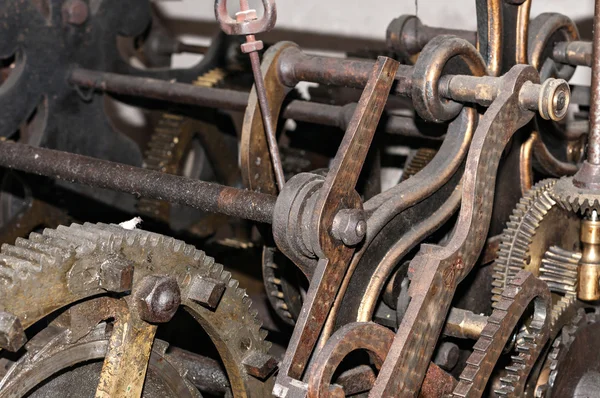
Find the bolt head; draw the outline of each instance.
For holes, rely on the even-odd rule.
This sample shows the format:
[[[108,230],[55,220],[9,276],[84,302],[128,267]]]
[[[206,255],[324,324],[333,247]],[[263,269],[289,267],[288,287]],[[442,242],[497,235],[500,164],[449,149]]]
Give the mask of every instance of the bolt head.
[[[190,285],[188,293],[188,298],[202,305],[211,309],[215,309],[218,305],[225,291],[226,287],[225,283],[216,279],[207,277],[203,277],[199,275],[195,275]]]
[[[5,349],[11,352],[16,352],[26,343],[27,339],[20,321],[19,318],[14,315],[0,311],[0,348]]]
[[[181,302],[181,296],[179,286],[175,278],[163,276],[147,276],[141,282],[134,293],[135,299],[135,304],[141,319],[147,322],[154,323],[165,323],[171,320],[175,314]]]
[[[87,20],[89,16],[89,10],[88,6],[84,1],[80,0],[69,0],[63,4],[62,11],[63,21],[64,21],[72,25],[76,25],[78,26],[84,24]]]
[[[334,219],[332,227],[332,235],[337,239],[342,241],[345,245],[350,246],[356,245],[362,241],[366,233],[367,227],[363,210],[359,209],[343,209],[337,213]]]

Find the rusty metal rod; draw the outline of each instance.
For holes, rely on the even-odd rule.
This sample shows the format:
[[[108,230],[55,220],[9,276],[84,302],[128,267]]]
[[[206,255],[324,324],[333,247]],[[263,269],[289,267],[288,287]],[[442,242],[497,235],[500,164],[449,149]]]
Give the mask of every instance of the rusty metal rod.
[[[593,49],[592,42],[586,41],[574,41],[570,42],[560,42],[556,44],[553,50],[552,58],[557,62],[574,66],[592,66],[592,57]]]
[[[182,83],[170,82],[157,79],[146,78],[101,72],[77,68],[71,72],[70,83],[78,86],[126,96],[132,96],[152,99],[187,105],[191,105],[217,109],[223,109],[244,112],[247,106],[249,95],[245,92],[233,90],[202,87]],[[338,106],[298,100],[293,100],[282,111],[282,117],[299,121],[333,126],[345,129],[349,120],[348,112],[353,113],[346,107],[353,106],[352,111],[356,105]],[[382,117],[382,131],[392,134],[418,138],[439,140],[444,138],[438,134],[430,136],[420,131],[416,126],[412,117],[392,115]]]
[[[279,191],[283,190],[285,183],[285,178],[281,158],[279,151],[275,128],[271,116],[271,109],[268,100],[266,90],[264,84],[264,78],[261,71],[259,55],[257,51],[249,52],[255,84],[255,88],[257,95],[261,113],[265,134],[267,140],[275,177]],[[247,37],[253,37],[251,34]]]
[[[298,48],[290,47],[282,52],[279,62],[280,77],[285,85],[293,87],[300,81],[305,81],[328,85],[349,87],[359,89],[364,89],[375,64],[376,60],[358,60],[308,55]],[[412,86],[412,77],[414,66],[400,65],[395,77],[396,85],[392,90],[392,94],[407,97],[411,96]]]
[[[90,186],[113,190],[153,199],[163,200],[196,208],[207,212],[218,213],[264,223],[271,223],[276,197],[271,195],[250,191],[163,173],[85,156],[54,150],[35,147],[10,141],[0,141],[0,166],[8,168]]]
[[[593,21],[593,32],[594,30],[593,45],[592,75],[591,90],[590,125],[590,133],[588,141],[587,161],[593,165],[600,165],[600,0],[595,0],[595,13]]]

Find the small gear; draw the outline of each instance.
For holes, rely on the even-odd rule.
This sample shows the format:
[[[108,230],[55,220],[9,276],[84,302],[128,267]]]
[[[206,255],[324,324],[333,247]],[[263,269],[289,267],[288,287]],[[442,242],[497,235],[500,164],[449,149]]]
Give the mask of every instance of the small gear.
[[[600,192],[576,187],[573,182],[573,177],[563,177],[556,183],[551,191],[552,197],[566,210],[584,215],[589,213],[594,210],[600,211]]]
[[[541,263],[540,272],[540,279],[546,282],[552,292],[568,295],[576,295],[577,283],[578,265],[581,258],[581,253],[568,251],[556,246],[552,246],[544,255]]]

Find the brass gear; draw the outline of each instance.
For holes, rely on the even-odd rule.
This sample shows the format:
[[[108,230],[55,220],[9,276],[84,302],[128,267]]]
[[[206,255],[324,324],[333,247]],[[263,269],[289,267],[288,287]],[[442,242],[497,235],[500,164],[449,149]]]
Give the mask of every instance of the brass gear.
[[[571,314],[576,303],[577,267],[581,254],[575,251],[579,248],[579,233],[580,219],[577,214],[564,208],[552,197],[551,192],[558,180],[552,179],[539,182],[521,199],[513,213],[503,233],[498,258],[494,264],[493,287],[493,307],[497,309],[502,302],[502,298],[499,294],[517,273],[523,270],[531,272],[547,285],[552,294],[552,307],[546,331],[552,340]],[[539,373],[542,362],[537,360],[542,354],[543,347],[537,347],[536,357],[523,355],[531,351],[531,323],[525,322],[517,335],[511,362],[496,379],[494,391],[499,396],[529,395],[533,387],[525,385],[528,375]]]
[[[540,270],[540,279],[547,283],[551,291],[565,295],[576,295],[576,292],[578,279],[577,275],[578,271],[578,265],[582,255],[578,252],[574,252],[563,249],[557,246],[551,246],[542,259]]]
[[[270,343],[265,340],[267,332],[262,329],[256,310],[251,309],[252,302],[246,293],[223,267],[194,247],[178,240],[142,230],[127,230],[115,225],[97,224],[72,225],[68,227],[61,226],[56,229],[45,229],[42,234],[32,233],[28,239],[19,238],[14,245],[3,245],[0,255],[0,315],[17,320],[18,329],[25,330],[41,319],[74,303],[109,293],[127,297],[131,287],[123,286],[123,280],[127,281],[127,270],[133,270],[133,279],[129,278],[134,288],[145,276],[166,275],[175,279],[181,293],[181,304],[200,324],[212,340],[224,364],[235,397],[263,397],[268,389],[260,378],[274,367],[274,360],[268,354]],[[214,308],[208,308],[191,298],[192,281],[204,278],[223,283],[225,288],[222,297]],[[124,279],[115,278],[115,275],[125,275]],[[263,368],[256,365],[262,361]]]
[[[579,246],[579,235],[580,219],[575,213],[567,211],[557,204],[551,195],[551,191],[557,180],[551,179],[539,182],[520,200],[503,232],[498,257],[494,264],[494,270],[492,287],[493,303],[497,302],[500,294],[509,280],[521,270],[526,270],[540,277],[540,269],[544,256],[550,247],[557,246],[565,250],[577,250]],[[560,228],[555,227],[560,224]]]

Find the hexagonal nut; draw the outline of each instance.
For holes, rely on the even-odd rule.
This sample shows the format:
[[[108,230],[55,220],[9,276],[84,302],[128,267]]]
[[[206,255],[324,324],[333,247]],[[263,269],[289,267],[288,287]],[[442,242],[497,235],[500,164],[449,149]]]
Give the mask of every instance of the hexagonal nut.
[[[9,313],[4,312],[0,312],[0,348],[5,349],[11,352],[16,352],[22,347],[23,347],[27,340],[23,327],[18,317]]]
[[[141,319],[150,323],[165,323],[171,320],[175,314],[181,302],[181,295],[178,283],[174,277],[166,276],[152,276],[145,276],[138,286],[134,287],[134,305]]]
[[[241,44],[241,51],[244,53],[249,53],[262,50],[264,47],[263,41],[259,40],[258,41],[254,41],[248,42]]]
[[[364,213],[361,209],[343,209],[338,212],[334,218],[332,228],[332,235],[337,239],[342,241],[346,246],[354,246],[361,242],[366,233],[366,223]]]
[[[254,352],[246,357],[242,362],[247,372],[251,375],[259,379],[264,380],[274,371],[277,366],[277,360],[270,355],[263,353],[258,352]]]
[[[100,266],[99,279],[99,284],[102,289],[110,292],[121,293],[130,291],[132,286],[134,269],[133,264],[124,259],[117,258],[105,260]]]
[[[201,275],[195,275],[190,285],[188,292],[188,299],[189,299],[211,309],[215,309],[218,305],[226,289],[226,284],[219,280],[213,278],[200,276]]]

